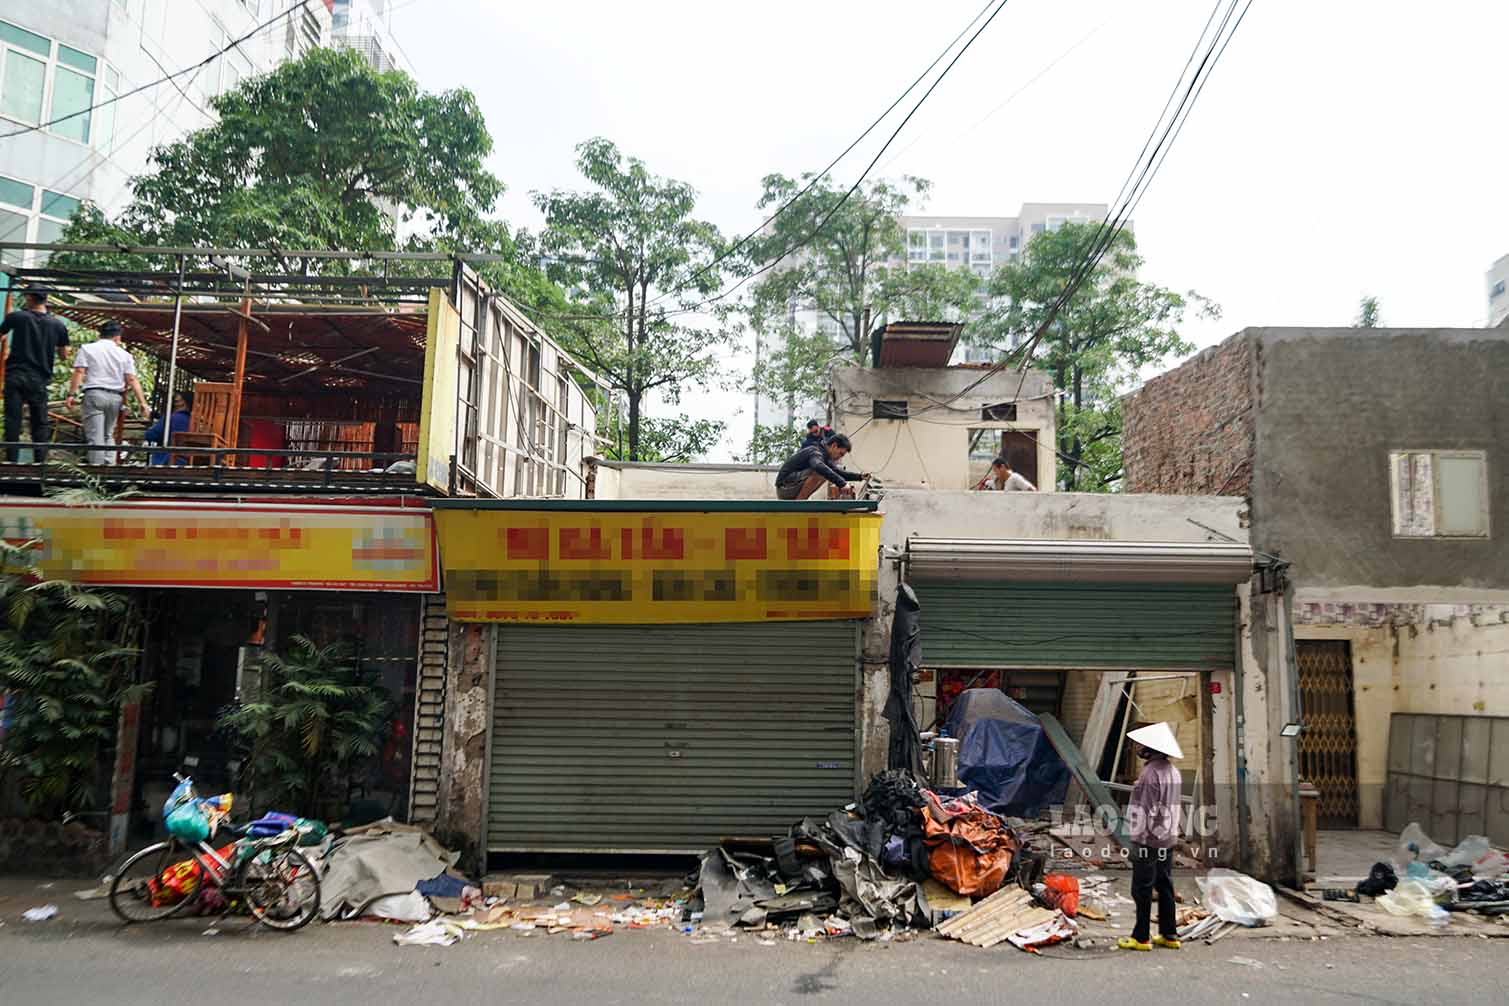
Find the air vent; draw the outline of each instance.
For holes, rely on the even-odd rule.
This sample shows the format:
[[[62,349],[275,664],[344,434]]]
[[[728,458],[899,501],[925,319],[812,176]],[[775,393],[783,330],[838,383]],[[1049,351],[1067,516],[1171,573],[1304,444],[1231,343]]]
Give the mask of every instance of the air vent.
[[[908,419],[908,402],[904,400],[872,400],[872,419],[903,420]]]
[[[1016,402],[1011,402],[984,406],[981,410],[981,421],[1016,421],[1018,417]]]

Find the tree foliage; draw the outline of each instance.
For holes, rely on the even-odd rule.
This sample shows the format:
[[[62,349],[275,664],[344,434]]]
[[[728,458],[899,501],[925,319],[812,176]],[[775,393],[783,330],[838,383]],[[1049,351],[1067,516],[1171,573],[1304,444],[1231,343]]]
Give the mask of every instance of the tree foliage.
[[[1177,326],[1191,308],[1206,317],[1219,317],[1219,308],[1193,292],[1184,294],[1136,279],[1142,263],[1132,232],[1121,230],[1097,267],[1048,325],[1033,355],[1034,365],[1050,374],[1057,395],[1058,485],[1066,491],[1109,491],[1118,487],[1122,472],[1120,397],[1145,367],[1156,366],[1193,348],[1177,334]],[[1031,337],[1044,323],[1100,229],[1097,223],[1072,223],[1034,236],[1021,256],[996,270],[989,287],[995,305],[971,334],[972,341],[1006,355],[1013,345]]]
[[[1375,328],[1382,327],[1384,323],[1381,316],[1380,300],[1375,296],[1367,295],[1361,298],[1357,315],[1353,326],[1363,328]]]
[[[684,413],[671,417],[642,416],[638,444],[639,457],[631,459],[627,445],[627,426],[623,412],[614,411],[604,434],[599,434],[611,442],[603,450],[604,455],[612,460],[675,463],[685,463],[699,460],[720,442],[727,428],[727,421],[714,419],[693,419]]]
[[[782,465],[798,450],[806,429],[794,421],[786,423],[755,424],[746,453],[736,459],[745,463],[761,465]]]
[[[778,401],[802,406],[819,398],[827,384],[827,368],[832,362],[866,367],[870,361],[866,311],[872,328],[887,320],[965,320],[975,308],[979,279],[970,271],[936,263],[907,266],[906,236],[898,217],[927,195],[931,183],[908,175],[898,182],[876,181],[863,186],[845,200],[845,190],[824,179],[792,203],[750,247],[755,264],[777,263],[755,286],[749,307],[751,323],[769,348],[753,378],[754,389]],[[764,178],[760,209],[785,205],[812,180],[810,174],[798,179],[774,173]],[[797,333],[790,321],[792,307],[815,310],[819,319],[818,332]]]
[[[0,744],[0,775],[17,775],[22,796],[33,813],[46,819],[94,807],[101,792],[101,767],[115,743],[118,716],[123,706],[140,700],[151,686],[131,681],[131,659],[137,652],[129,645],[136,623],[133,606],[121,595],[46,578],[35,562],[37,541],[19,545],[0,541],[0,693],[9,693],[6,710],[10,722]]]
[[[320,646],[306,636],[294,635],[286,655],[268,654],[262,658],[260,694],[223,712],[218,725],[238,737],[247,755],[241,780],[259,799],[285,803],[307,817],[322,816],[332,804],[344,804],[344,794],[337,791],[356,763],[378,755],[394,703],[379,674],[362,666],[349,645],[342,643]]]
[[[590,307],[595,314],[558,333],[563,342],[627,401],[624,451],[628,460],[649,460],[645,426],[646,397],[654,393],[673,406],[686,385],[705,386],[719,370],[718,352],[731,340],[721,324],[700,324],[688,309],[720,286],[724,265],[715,261],[725,245],[716,227],[695,217],[696,191],[687,183],[654,175],[640,159],[625,156],[610,140],[596,137],[577,146],[577,167],[591,188],[534,193],[534,200],[546,218],[540,241],[550,277],[563,285],[571,298]]]

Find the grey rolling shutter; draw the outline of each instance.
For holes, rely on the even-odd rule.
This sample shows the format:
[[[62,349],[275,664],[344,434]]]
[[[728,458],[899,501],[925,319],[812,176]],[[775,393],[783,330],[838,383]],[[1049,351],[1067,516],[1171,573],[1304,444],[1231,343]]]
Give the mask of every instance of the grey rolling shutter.
[[[1033,583],[919,579],[911,582],[921,603],[922,649],[924,667],[1053,667],[1069,669],[1110,668],[1188,670],[1232,668],[1236,598],[1231,585],[1144,583]]]
[[[699,851],[728,836],[780,835],[801,816],[825,814],[853,799],[856,764],[856,624],[852,622],[769,622],[732,624],[655,626],[504,626],[498,632],[488,808],[488,846],[491,851]]]

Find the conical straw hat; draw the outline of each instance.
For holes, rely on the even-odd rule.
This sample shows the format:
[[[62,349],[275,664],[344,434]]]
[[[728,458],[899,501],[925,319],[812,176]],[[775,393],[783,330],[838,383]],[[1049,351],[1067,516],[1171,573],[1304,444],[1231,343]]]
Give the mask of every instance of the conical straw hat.
[[[1170,726],[1165,722],[1160,722],[1129,732],[1127,736],[1138,743],[1167,755],[1174,760],[1183,759],[1183,753]]]

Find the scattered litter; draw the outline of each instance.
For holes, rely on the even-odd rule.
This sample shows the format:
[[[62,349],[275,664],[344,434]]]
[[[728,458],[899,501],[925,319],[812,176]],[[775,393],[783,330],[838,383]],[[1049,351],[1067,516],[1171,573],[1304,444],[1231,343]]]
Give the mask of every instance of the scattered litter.
[[[448,947],[457,942],[464,934],[463,928],[457,924],[441,918],[412,927],[405,932],[394,934],[394,943],[403,946],[437,946]]]
[[[108,897],[109,883],[102,883],[96,887],[84,890],[74,892],[73,896],[77,899],[83,901],[99,900]]]
[[[1251,968],[1260,969],[1266,966],[1262,962],[1245,956],[1234,956],[1227,959],[1227,963]]]
[[[573,901],[588,907],[597,906],[603,899],[602,894],[581,892],[573,897]]]
[[[202,932],[202,936],[216,936],[220,934],[220,930],[215,927],[210,927]]]
[[[566,912],[571,910],[571,905],[567,902],[562,902],[554,906],[553,910],[557,912]]]
[[[58,907],[54,904],[48,904],[27,910],[22,915],[24,920],[30,922],[41,922],[54,918],[58,913]]]
[[[1212,869],[1207,876],[1197,878],[1202,901],[1212,913],[1225,921],[1251,927],[1270,925],[1278,916],[1276,895],[1269,885],[1239,872],[1223,869]]]

